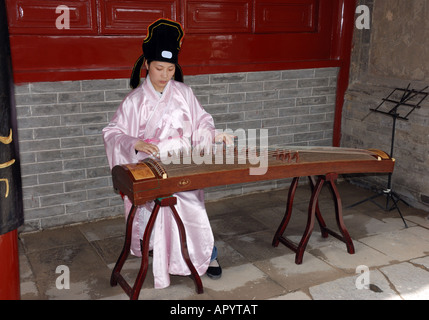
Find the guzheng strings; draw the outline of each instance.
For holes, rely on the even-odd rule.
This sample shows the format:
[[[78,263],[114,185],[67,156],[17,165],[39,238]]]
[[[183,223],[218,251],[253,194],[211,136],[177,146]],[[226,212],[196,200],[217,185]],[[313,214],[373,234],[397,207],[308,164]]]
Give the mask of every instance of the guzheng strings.
[[[201,130],[189,140],[184,139],[183,134],[178,131],[178,135],[170,138],[181,142],[176,149],[167,152],[161,150],[160,156],[149,156],[157,161],[161,160],[164,165],[177,164],[182,169],[186,166],[192,166],[205,164],[212,165],[249,165],[249,175],[262,175],[266,174],[271,161],[275,160],[287,163],[296,163],[300,162],[300,155],[303,151],[304,154],[325,155],[340,153],[355,154],[365,153],[370,154],[370,150],[360,150],[343,148],[306,146],[293,146],[283,147],[269,146],[267,129],[238,129],[234,131],[227,129],[224,132],[234,136],[234,143],[230,145],[226,145],[222,142],[212,143],[213,132],[205,132]],[[222,132],[216,129],[216,135]]]
[[[233,145],[225,145],[223,141],[212,143],[212,133],[201,130],[194,134],[191,141],[184,141],[179,148],[165,152],[161,152],[159,157],[163,164],[186,164],[190,165],[211,164],[219,165],[239,163],[240,164],[248,164],[252,165],[249,169],[251,175],[262,175],[266,173],[268,168],[268,159],[269,155],[268,146],[268,129],[250,129],[246,131],[243,129],[238,129],[234,131],[228,129],[223,132],[235,137]],[[222,133],[222,130],[216,130],[216,134]]]

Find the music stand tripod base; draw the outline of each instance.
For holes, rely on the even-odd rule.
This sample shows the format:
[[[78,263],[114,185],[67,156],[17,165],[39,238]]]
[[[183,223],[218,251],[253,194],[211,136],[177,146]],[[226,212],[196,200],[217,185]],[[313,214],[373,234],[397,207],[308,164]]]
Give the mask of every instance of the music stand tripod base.
[[[387,211],[391,211],[395,209],[397,210],[405,226],[405,228],[409,228],[406,222],[398,205],[398,203],[401,201],[409,207],[409,204],[398,196],[393,190],[389,189],[385,189],[377,192],[378,193],[358,202],[346,207],[347,209],[355,207],[368,201],[370,201],[376,205],[381,209]],[[374,200],[381,196],[386,196],[386,203],[385,207],[384,207]],[[393,203],[391,207],[389,209],[389,200],[391,199]]]

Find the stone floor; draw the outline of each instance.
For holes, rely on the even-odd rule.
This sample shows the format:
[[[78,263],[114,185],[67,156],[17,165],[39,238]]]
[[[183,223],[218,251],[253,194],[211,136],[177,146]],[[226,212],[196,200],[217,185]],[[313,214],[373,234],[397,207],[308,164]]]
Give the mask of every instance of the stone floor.
[[[171,286],[164,289],[154,289],[151,265],[139,299],[186,300],[205,299],[210,300],[299,299],[303,300],[358,299],[388,300],[393,299],[429,299],[429,213],[410,208],[401,202],[400,207],[409,227],[405,228],[396,209],[389,211],[382,210],[372,202],[368,201],[353,208],[346,207],[374,194],[343,181],[337,185],[342,198],[344,221],[354,242],[356,253],[352,255],[347,253],[345,244],[331,236],[326,239],[321,237],[317,223],[304,255],[303,264],[295,265],[295,253],[281,244],[275,249],[271,244],[273,236],[284,214],[287,190],[255,194],[206,203],[224,275],[217,281],[202,275],[204,294],[196,294],[193,282],[189,277],[171,276]],[[23,300],[42,299],[128,299],[120,286],[110,287],[110,274],[123,245],[125,225],[124,218],[116,218],[34,233],[20,234],[21,295]],[[309,186],[299,186],[294,204],[294,213],[285,234],[291,240],[299,242],[306,223],[309,194]],[[323,189],[320,204],[321,211],[328,226],[337,229],[329,189]],[[140,265],[140,258],[130,257],[124,267],[124,275],[132,283]],[[375,200],[384,205],[385,198],[381,197]],[[69,276],[69,288],[65,287],[67,276]]]

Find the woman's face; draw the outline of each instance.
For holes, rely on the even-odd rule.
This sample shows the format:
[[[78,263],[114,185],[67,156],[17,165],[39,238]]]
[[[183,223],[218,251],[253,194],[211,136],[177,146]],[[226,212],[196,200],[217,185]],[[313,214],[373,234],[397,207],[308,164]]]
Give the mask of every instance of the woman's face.
[[[148,65],[147,61],[145,61],[145,65],[150,77],[150,80],[156,91],[163,92],[163,91],[169,80],[173,78],[175,73],[175,64],[169,63],[170,62],[153,61]]]

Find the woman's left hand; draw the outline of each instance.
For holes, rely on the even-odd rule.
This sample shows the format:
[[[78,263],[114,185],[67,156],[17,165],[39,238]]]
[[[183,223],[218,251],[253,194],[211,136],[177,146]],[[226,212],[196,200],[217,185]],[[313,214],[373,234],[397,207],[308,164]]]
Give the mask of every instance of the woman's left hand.
[[[215,139],[215,143],[222,143],[222,142],[226,144],[227,145],[233,145],[234,143],[234,138],[237,137],[231,134],[226,133],[222,133],[217,135],[216,134],[214,141]]]

